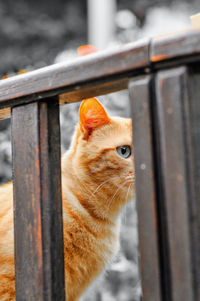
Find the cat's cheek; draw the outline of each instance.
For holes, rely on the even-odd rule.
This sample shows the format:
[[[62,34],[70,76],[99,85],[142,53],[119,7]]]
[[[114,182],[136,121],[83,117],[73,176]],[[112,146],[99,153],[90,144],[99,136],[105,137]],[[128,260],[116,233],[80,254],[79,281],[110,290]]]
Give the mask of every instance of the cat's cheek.
[[[102,172],[105,167],[104,168],[104,164],[101,164],[95,163],[93,164],[92,164],[88,166],[89,172],[90,174],[94,175]]]

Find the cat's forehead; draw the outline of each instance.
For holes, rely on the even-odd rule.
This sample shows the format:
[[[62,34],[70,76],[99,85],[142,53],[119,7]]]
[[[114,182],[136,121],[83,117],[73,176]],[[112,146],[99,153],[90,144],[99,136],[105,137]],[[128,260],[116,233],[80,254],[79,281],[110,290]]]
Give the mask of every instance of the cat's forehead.
[[[112,117],[111,120],[111,125],[116,136],[117,137],[115,138],[120,137],[127,140],[127,144],[129,140],[130,142],[132,138],[132,120],[129,118],[116,117]]]
[[[131,119],[127,118],[117,117],[113,117],[109,120],[111,120],[110,124],[107,125],[97,130],[91,138],[93,140],[92,142],[97,144],[98,145],[104,143],[107,145],[113,146],[127,144],[131,144],[132,140],[132,124]]]
[[[118,125],[122,127],[126,127],[131,130],[132,122],[131,118],[125,118],[117,116],[113,117],[110,118],[113,123],[114,124]]]

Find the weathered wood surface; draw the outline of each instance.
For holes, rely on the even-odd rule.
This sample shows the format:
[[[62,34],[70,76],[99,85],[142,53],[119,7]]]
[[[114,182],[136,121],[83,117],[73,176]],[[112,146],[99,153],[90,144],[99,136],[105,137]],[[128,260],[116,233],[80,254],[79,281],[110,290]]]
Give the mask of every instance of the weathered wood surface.
[[[188,59],[193,57],[193,60],[197,60],[197,58],[200,54],[200,28],[191,28],[190,29],[181,31],[176,33],[172,32],[173,33],[166,34],[156,37],[154,37],[151,41],[150,51],[149,56],[151,62],[155,64],[172,60],[178,60],[184,57]],[[199,62],[200,61],[200,57],[198,57]]]
[[[56,64],[4,80],[0,82],[0,119],[9,117],[9,111],[4,108],[41,99],[41,98],[60,95],[60,104],[78,101],[87,97],[92,97],[117,91],[127,88],[129,78],[135,75],[141,75],[150,70],[147,68],[155,67],[159,64],[167,63],[168,64],[175,60],[178,62],[184,57],[185,62],[195,60],[200,61],[200,28],[190,28],[190,29],[175,33],[156,37],[151,40],[149,39],[139,41],[122,46],[117,49],[110,51],[105,51],[87,56],[78,58],[72,62]]]
[[[0,120],[9,118],[11,114],[11,108],[8,107],[7,109],[7,107],[3,109],[0,109]]]
[[[116,50],[110,51],[102,51],[101,53],[93,54],[84,57],[80,57],[70,63],[69,62],[56,64],[27,73],[19,75],[0,81],[0,107],[2,108],[37,100],[45,97],[57,95],[65,92],[74,91],[72,95],[76,98],[77,94],[80,95],[80,91],[76,92],[78,90],[87,87],[88,90],[92,89],[92,95],[97,93],[92,86],[94,83],[98,89],[98,93],[101,94],[101,86],[105,93],[112,92],[126,87],[124,81],[127,73],[132,72],[139,69],[144,68],[148,65],[148,50],[149,40],[144,40],[138,42],[125,45],[120,47]],[[62,102],[67,102],[63,99],[62,97]],[[123,72],[123,78],[121,75]]]
[[[13,167],[14,196],[15,254],[16,282],[16,301],[64,301],[64,269],[62,217],[61,189],[60,176],[60,143],[59,120],[59,106],[57,100],[51,99],[41,103],[33,103],[13,108],[12,113]]]
[[[139,230],[139,242],[141,261],[141,269],[143,296],[144,301],[154,300],[171,301],[198,301],[200,297],[200,195],[200,104],[199,100],[200,90],[200,68],[198,64],[191,64],[187,67],[179,67],[157,72],[155,79],[151,81],[149,76],[134,78],[130,81],[129,87],[132,107],[134,151],[135,161],[137,203]]]
[[[192,198],[189,178],[188,161],[190,155],[191,146],[186,136],[191,133],[186,130],[187,125],[186,120],[189,116],[189,111],[184,111],[187,107],[188,103],[187,69],[183,67],[158,72],[155,82],[156,108],[156,116],[158,125],[157,132],[157,139],[160,150],[157,160],[160,171],[160,176],[157,183],[161,185],[159,198],[160,206],[160,217],[161,221],[160,225],[164,237],[163,244],[163,249],[165,253],[163,256],[163,271],[167,274],[165,277],[165,291],[168,295],[165,300],[180,301],[185,300],[189,301],[200,300],[195,298],[194,285],[193,262],[193,248],[197,248],[192,243],[193,232],[191,218],[191,210]]]
[[[188,67],[187,77],[188,95],[184,104],[184,114],[186,134],[186,144],[187,164],[188,168],[187,170],[189,181],[189,205],[190,223],[191,231],[190,233],[192,241],[192,255],[193,267],[194,285],[194,289],[196,300],[200,300],[200,103],[199,99],[200,91],[200,69],[199,64],[193,64]]]
[[[151,76],[144,76],[144,77],[132,79],[129,84],[131,111],[133,122],[133,138],[136,180],[136,193],[138,218],[140,258],[142,282],[143,296],[143,301],[163,301],[161,293],[161,276],[159,259],[159,235],[157,211],[156,198],[156,178],[154,160],[154,151],[152,128],[152,116],[151,105],[153,105],[152,101]]]

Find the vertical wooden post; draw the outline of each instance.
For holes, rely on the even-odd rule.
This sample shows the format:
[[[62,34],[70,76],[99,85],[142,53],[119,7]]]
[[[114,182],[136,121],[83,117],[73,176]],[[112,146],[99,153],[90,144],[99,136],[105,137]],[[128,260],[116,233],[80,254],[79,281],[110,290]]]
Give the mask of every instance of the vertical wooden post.
[[[165,229],[165,245],[168,252],[168,256],[164,264],[168,271],[168,289],[170,289],[170,300],[175,301],[180,301],[185,300],[190,301],[199,300],[197,280],[199,273],[199,255],[198,255],[200,243],[197,238],[199,234],[198,220],[199,212],[199,195],[195,194],[195,183],[199,183],[200,179],[200,172],[194,172],[194,166],[200,162],[200,107],[197,100],[199,97],[200,87],[200,77],[196,80],[194,86],[194,75],[189,75],[188,71],[186,67],[180,67],[158,72],[155,81],[155,94],[156,98],[155,117],[158,126],[157,131],[157,139],[160,151],[160,156],[156,158],[160,169],[160,177],[158,180],[160,187],[161,194],[159,198],[163,225]],[[194,148],[195,144],[193,138],[196,139],[196,147],[198,147],[198,155]],[[191,108],[197,112],[192,112]]]
[[[57,99],[52,98],[42,102],[36,102],[12,108],[12,125],[13,159],[14,197],[15,255],[16,287],[16,301],[65,301],[64,286],[64,267],[63,244],[62,213],[60,169],[60,139],[59,116],[59,107]]]
[[[194,291],[196,300],[200,300],[200,104],[199,100],[200,90],[200,69],[199,64],[193,64],[188,68],[187,73],[186,82],[188,89],[188,97],[186,97],[184,105],[184,116],[186,132],[186,142],[187,146],[186,150],[189,193],[190,194],[188,198],[189,206],[190,231],[192,243],[191,249],[192,265],[192,269],[194,280]]]
[[[158,71],[152,83],[152,92],[150,77],[146,76],[131,80],[129,87],[131,99],[133,123],[133,134],[136,176],[136,189],[139,225],[139,234],[143,296],[144,301],[154,300],[171,301],[198,301],[200,297],[200,195],[200,104],[199,100],[200,90],[200,67],[192,65],[187,67],[178,67],[173,69]],[[159,288],[159,278],[161,283]]]
[[[132,79],[129,84],[130,97],[132,118],[133,122],[133,137],[136,178],[136,193],[138,217],[139,237],[140,258],[143,296],[143,301],[163,301],[161,294],[161,284],[160,279],[161,277],[159,261],[159,242],[158,223],[156,201],[156,178],[154,162],[154,153],[152,127],[152,114],[151,109],[152,101],[151,80],[151,76],[143,76],[143,77]]]

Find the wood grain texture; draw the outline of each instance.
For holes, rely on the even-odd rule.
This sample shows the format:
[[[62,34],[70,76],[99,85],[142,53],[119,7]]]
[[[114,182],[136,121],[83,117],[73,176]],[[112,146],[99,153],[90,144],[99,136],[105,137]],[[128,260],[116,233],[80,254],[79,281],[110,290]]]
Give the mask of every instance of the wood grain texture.
[[[110,93],[118,91],[125,89],[127,89],[129,79],[127,75],[124,75],[126,76],[119,79],[114,79],[112,80],[112,84],[108,81],[107,83],[106,81],[102,82],[95,82],[93,81],[88,83],[81,87],[77,86],[71,91],[60,95],[59,98],[60,105],[66,104],[67,103],[71,103],[76,101],[80,101],[86,98],[95,97],[106,94],[109,92]]]
[[[5,119],[10,118],[11,113],[11,109],[9,107],[7,108],[0,109],[0,120],[1,120]]]
[[[113,79],[112,82],[112,86],[109,80],[107,83],[106,80],[98,82],[99,81],[96,82],[92,81],[85,84],[80,87],[79,85],[74,87],[72,91],[65,93],[59,95],[59,104],[62,105],[69,103],[80,101],[86,98],[95,97],[106,94],[109,92],[110,93],[122,90],[127,88],[128,84],[128,76],[123,77],[125,78]],[[4,108],[0,109],[0,120],[8,118],[10,118],[11,110],[8,106]]]
[[[155,169],[153,155],[154,150],[152,132],[152,119],[150,106],[152,105],[151,76],[144,76],[144,77],[132,79],[129,84],[129,85],[132,119],[133,119],[133,138],[136,180],[136,193],[138,218],[139,236],[139,243],[142,281],[143,297],[143,301],[163,301],[161,293],[161,285],[160,280],[161,276],[159,258],[159,240],[156,199],[156,189],[155,184],[156,180],[155,175]]]
[[[151,42],[150,53],[150,61],[155,64],[155,63],[159,63],[164,61],[168,61],[174,59],[178,60],[182,57],[187,57],[189,56],[194,57],[200,54],[200,28],[190,28],[190,29],[177,32],[173,32],[169,34],[165,34],[160,36],[154,37]]]
[[[5,80],[0,81],[0,107],[12,106],[40,99],[48,96],[52,96],[79,89],[88,85],[88,82],[97,82],[99,87],[103,86],[104,93],[108,93],[113,90],[113,84],[116,80],[126,77],[126,73],[133,72],[136,70],[144,68],[148,65],[148,50],[149,40],[145,40],[125,45],[118,48],[117,50],[107,51],[78,58],[72,62],[56,64],[30,72],[12,77]],[[120,79],[117,85],[115,83],[115,91],[120,88]],[[94,89],[91,95],[95,93]],[[121,75],[123,72],[123,77]]]
[[[199,100],[200,90],[200,69],[199,64],[193,64],[187,67],[187,75],[186,82],[188,89],[188,96],[184,100],[184,118],[185,122],[187,162],[188,167],[187,172],[189,180],[189,208],[191,232],[192,246],[193,275],[194,277],[194,289],[196,300],[200,300],[200,104]]]
[[[164,257],[165,262],[163,264],[167,274],[166,279],[170,283],[165,283],[169,296],[166,300],[179,301],[185,300],[190,301],[196,301],[193,287],[194,283],[193,275],[192,252],[191,243],[192,245],[192,239],[190,215],[190,187],[189,183],[187,159],[188,153],[185,140],[186,136],[184,110],[184,103],[189,100],[187,98],[188,94],[186,82],[187,70],[184,66],[174,69],[158,72],[156,79],[156,106],[158,122],[158,138],[160,150],[160,177],[159,181],[161,186],[161,194],[159,198],[160,203],[162,221],[161,226],[165,232],[163,235],[166,240],[164,244],[165,249],[169,255]]]
[[[12,107],[16,105],[42,99],[42,98],[60,95],[60,104],[78,101],[88,97],[92,97],[118,91],[127,88],[128,79],[134,75],[140,75],[145,73],[148,68],[155,67],[161,63],[170,63],[175,60],[175,64],[180,64],[179,60],[184,57],[187,61],[196,60],[200,61],[200,28],[190,28],[190,29],[179,32],[156,37],[151,40],[147,39],[124,45],[114,50],[105,51],[87,56],[78,58],[72,62],[56,64],[27,73],[19,75],[0,81],[0,120],[9,116],[8,111],[2,108],[8,107]]]
[[[16,280],[16,301],[31,301],[35,300],[40,301],[64,301],[64,267],[63,244],[62,215],[60,172],[60,143],[59,120],[59,108],[57,100],[52,99],[41,103],[33,103],[13,108],[12,113],[13,167],[14,193],[15,256]]]

